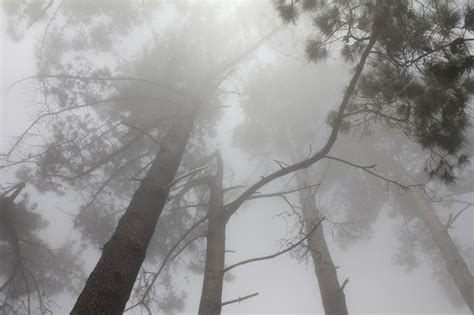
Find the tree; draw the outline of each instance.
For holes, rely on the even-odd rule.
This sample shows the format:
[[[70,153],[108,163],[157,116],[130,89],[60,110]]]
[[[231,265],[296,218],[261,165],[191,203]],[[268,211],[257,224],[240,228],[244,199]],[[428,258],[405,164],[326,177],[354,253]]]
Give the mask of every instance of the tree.
[[[472,32],[472,9],[468,6],[464,7],[459,3],[436,1],[411,5],[406,1],[389,3],[348,1],[338,1],[323,3],[316,1],[289,2],[277,1],[277,8],[284,19],[290,22],[296,21],[299,10],[310,12],[321,37],[308,39],[306,47],[307,57],[314,62],[328,56],[328,42],[341,42],[342,54],[348,59],[355,59],[363,43],[373,37],[370,26],[374,23],[383,29],[370,53],[373,57],[368,64],[369,72],[362,76],[344,118],[346,124],[360,127],[365,133],[369,131],[374,121],[381,120],[386,126],[403,130],[405,134],[430,152],[425,169],[430,176],[438,178],[447,183],[455,182],[457,169],[466,165],[468,157],[462,152],[465,146],[468,123],[466,112],[470,95],[470,69],[472,65],[472,57],[469,50],[469,36]],[[420,213],[442,253],[448,268],[467,304],[474,312],[472,275],[437,218],[424,204],[419,204]],[[328,117],[329,123],[336,122],[339,112],[335,112]],[[450,254],[453,249],[455,258]],[[464,275],[454,275],[459,272]]]
[[[110,56],[121,50],[118,39],[127,40],[140,14],[128,16],[128,10],[134,9],[128,1],[112,7],[106,2],[80,3],[58,4],[49,19],[39,51],[41,61],[39,79],[45,98],[46,112],[39,116],[4,156],[4,167],[35,161],[40,167],[35,170],[22,169],[19,174],[21,178],[35,180],[44,188],[58,190],[63,186],[88,187],[89,176],[106,174],[107,179],[99,182],[91,200],[96,203],[98,196],[112,180],[123,179],[132,172],[146,172],[146,176],[139,180],[140,184],[120,183],[114,193],[118,194],[131,188],[136,190],[110,241],[104,245],[102,257],[80,296],[73,313],[104,311],[120,312],[124,309],[159,217],[164,206],[193,128],[202,132],[203,125],[197,126],[195,119],[210,116],[202,113],[214,110],[214,101],[220,106],[215,93],[221,83],[227,78],[237,65],[264,42],[269,34],[245,51],[235,54],[231,49],[233,38],[217,36],[216,32],[206,33],[202,28],[225,29],[209,22],[217,17],[211,6],[180,4],[176,7],[185,18],[180,36],[174,35],[155,45],[158,51],[132,51],[131,58],[138,57],[138,65],[114,63],[103,66],[101,58],[88,58],[91,53],[103,53]],[[12,154],[19,150],[29,131],[45,118],[52,118],[51,137],[39,152],[27,152],[21,160],[11,161]],[[104,23],[119,22],[118,33],[104,34]],[[73,36],[63,36],[65,27],[73,26]],[[157,69],[153,69],[146,61],[158,62]],[[72,14],[73,18],[65,22],[60,17]],[[43,46],[45,39],[53,45]],[[59,21],[58,25],[50,26],[54,20]],[[200,33],[188,32],[192,28]],[[58,120],[58,115],[67,116]],[[75,33],[78,28],[84,32]],[[100,18],[110,15],[109,19]]]
[[[305,159],[305,152],[301,150],[314,143],[314,136],[320,128],[316,122],[321,119],[317,116],[322,110],[327,110],[326,100],[333,99],[340,81],[342,69],[335,66],[324,66],[307,68],[297,63],[286,60],[279,60],[276,66],[261,67],[254,76],[254,81],[248,85],[242,98],[243,108],[246,115],[240,127],[234,135],[235,142],[247,152],[254,156],[262,156],[267,160],[276,157],[284,161],[289,159],[293,164]],[[312,260],[324,309],[327,314],[348,314],[342,285],[339,283],[335,267],[324,234],[325,226],[321,226],[307,239],[308,245],[308,252]],[[299,195],[300,208],[294,207],[299,220],[304,226],[305,234],[309,233],[315,224],[319,222],[323,216],[316,205],[315,195],[320,185],[315,186],[316,176],[308,169],[295,171],[296,185]],[[327,73],[324,81],[318,79],[318,75],[321,71]],[[330,218],[336,214],[327,212],[326,216]],[[292,82],[288,82],[288,78],[292,78]]]
[[[431,152],[427,165],[427,170],[430,175],[449,183],[455,179],[455,168],[464,166],[467,157],[462,152],[465,144],[468,121],[465,111],[471,92],[469,74],[472,62],[469,47],[470,40],[468,35],[472,30],[472,9],[468,6],[462,8],[462,3],[431,0],[426,3],[409,5],[408,1],[400,1],[391,3],[350,1],[283,1],[277,1],[276,6],[282,18],[289,22],[295,22],[300,11],[307,12],[311,16],[318,31],[318,36],[309,38],[306,44],[306,54],[308,59],[315,62],[327,57],[329,53],[329,44],[341,48],[341,55],[348,60],[355,60],[367,41],[371,38],[372,23],[376,23],[382,31],[372,51],[367,73],[361,79],[354,97],[344,118],[365,121],[366,130],[375,119],[384,120],[388,126],[400,128],[412,139]],[[328,119],[332,121],[337,113],[333,113]]]
[[[375,200],[386,207],[393,209],[392,213],[403,220],[400,224],[399,237],[401,243],[394,261],[412,270],[421,261],[421,257],[426,256],[429,264],[434,267],[436,277],[449,296],[464,296],[464,300],[469,306],[469,283],[472,277],[466,259],[462,254],[462,249],[449,232],[449,226],[457,220],[464,211],[458,211],[446,217],[447,223],[441,223],[449,208],[445,206],[436,206],[440,201],[430,196],[430,191],[436,191],[437,195],[466,192],[470,184],[469,175],[472,172],[465,169],[458,185],[446,186],[428,179],[424,171],[425,155],[412,143],[407,143],[406,138],[399,131],[393,130],[388,134],[384,134],[380,125],[373,134],[362,141],[355,142],[348,137],[339,142],[340,146],[336,150],[338,156],[346,156],[349,152],[358,158],[353,162],[367,161],[382,172],[384,176],[390,178],[395,182],[412,184],[412,187],[401,187],[393,183],[387,186],[387,192],[380,192],[380,184],[376,182],[372,183],[364,188],[374,197],[366,199],[364,203],[366,207],[371,207]],[[326,188],[336,184],[343,178],[348,182],[348,174],[339,172],[328,176]],[[357,185],[348,185],[343,195],[351,195],[359,192]],[[348,200],[355,200],[349,196]]]
[[[27,195],[20,201],[15,201],[25,186],[24,182],[5,190],[0,197],[0,249],[2,255],[0,276],[2,280],[0,291],[2,298],[0,310],[3,314],[23,313],[28,314],[36,313],[35,309],[42,313],[51,313],[50,308],[54,302],[52,298],[56,295],[65,291],[76,292],[82,275],[78,253],[74,251],[71,243],[65,244],[61,247],[54,250],[37,234],[47,226],[47,222],[43,220],[41,214],[35,210],[35,205],[31,204]]]

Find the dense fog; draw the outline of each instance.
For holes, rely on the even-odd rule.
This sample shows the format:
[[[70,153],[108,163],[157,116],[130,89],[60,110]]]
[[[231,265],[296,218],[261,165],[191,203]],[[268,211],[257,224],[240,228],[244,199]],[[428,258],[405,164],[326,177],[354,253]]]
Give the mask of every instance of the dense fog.
[[[474,152],[473,130],[474,2],[461,0],[51,0],[2,0],[0,142],[0,314],[363,314],[474,314],[474,168],[470,158]]]

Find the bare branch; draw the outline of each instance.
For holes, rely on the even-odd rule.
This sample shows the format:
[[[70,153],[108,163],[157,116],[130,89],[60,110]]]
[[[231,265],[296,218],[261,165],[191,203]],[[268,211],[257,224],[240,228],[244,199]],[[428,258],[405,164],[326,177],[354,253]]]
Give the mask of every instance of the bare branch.
[[[412,187],[421,186],[424,184],[416,184],[404,185],[400,183],[383,176],[372,171],[376,166],[375,164],[366,166],[358,165],[340,158],[329,156],[325,156],[326,159],[337,161],[351,166],[357,168],[361,169],[366,172],[389,183],[391,183],[399,187],[405,191],[407,191]]]
[[[245,300],[259,295],[259,294],[257,291],[256,293],[250,294],[243,297],[240,297],[236,299],[228,301],[222,303],[221,306],[223,306],[234,303],[239,303]]]
[[[474,204],[468,204],[462,209],[453,217],[453,216],[451,213],[450,215],[447,222],[445,226],[446,229],[453,228],[453,224],[458,217],[471,206],[473,206]]]
[[[321,218],[318,222],[311,230],[307,235],[298,241],[298,242],[283,250],[273,254],[256,258],[249,259],[232,265],[225,268],[224,267],[223,273],[227,272],[236,267],[250,263],[259,261],[272,259],[277,257],[285,253],[290,251],[295,248],[301,244],[313,234],[320,225],[325,219],[326,218]]]
[[[206,166],[205,164],[204,166],[194,169],[183,175],[174,180],[165,186],[163,187],[166,189],[171,187],[183,179],[187,177],[189,177],[203,170],[208,168],[207,164]]]
[[[134,125],[128,123],[122,122],[121,123],[121,124],[136,130],[140,132],[148,137],[155,143],[160,147],[161,147],[161,145],[159,141],[157,140],[151,135],[146,131]]]
[[[341,287],[341,291],[343,291],[345,287],[349,282],[350,281],[349,278],[346,278],[342,284]]]
[[[129,77],[125,76],[107,77],[83,76],[69,75],[65,74],[59,75],[43,75],[39,74],[41,75],[32,76],[21,79],[14,82],[7,88],[7,94],[14,85],[29,80],[35,79],[39,80],[50,79],[58,79],[77,80],[86,82],[89,81],[127,81],[143,83],[164,88],[175,93],[179,95],[183,95],[183,93],[166,84],[162,83],[141,78]]]
[[[129,97],[125,98],[112,98],[90,102],[75,106],[68,107],[54,112],[48,112],[37,117],[26,129],[18,138],[17,140],[11,148],[6,154],[0,154],[0,156],[4,156],[9,157],[10,155],[15,149],[18,145],[33,127],[43,119],[43,118],[51,116],[56,116],[65,112],[70,111],[77,110],[83,108],[90,107],[94,107],[99,105],[108,104],[119,101],[136,100],[159,100],[163,101],[164,100],[169,102],[171,101],[160,98],[150,97]]]
[[[139,302],[135,304],[124,310],[126,312],[140,305],[143,305],[145,300],[154,284],[170,258],[173,253],[178,247],[183,240],[196,228],[201,224],[208,220],[207,214],[206,216],[194,223],[176,242],[171,248],[163,260],[158,270],[154,275],[152,279]],[[177,256],[175,255],[172,260]]]
[[[264,194],[259,194],[253,195],[246,200],[248,200],[265,198],[274,197],[279,197],[296,192],[307,189],[310,189],[314,187],[318,187],[322,184],[319,183],[318,184],[308,185],[305,186],[300,188],[296,188],[286,191],[274,193]]]

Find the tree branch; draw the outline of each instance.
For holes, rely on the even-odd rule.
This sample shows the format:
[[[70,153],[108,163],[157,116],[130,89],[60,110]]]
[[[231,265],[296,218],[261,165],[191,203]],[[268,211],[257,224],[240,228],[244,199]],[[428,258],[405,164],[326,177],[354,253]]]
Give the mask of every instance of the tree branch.
[[[69,75],[65,74],[59,75],[43,75],[39,74],[41,75],[32,76],[21,79],[14,82],[7,88],[7,93],[15,85],[28,80],[35,79],[39,80],[50,79],[63,79],[85,81],[83,82],[92,81],[129,81],[143,83],[164,88],[175,93],[179,95],[183,95],[183,93],[166,84],[150,80],[139,78],[123,76],[109,77],[84,76]]]
[[[329,156],[325,156],[326,159],[337,161],[351,166],[357,168],[361,169],[366,172],[372,175],[389,183],[391,183],[399,187],[405,191],[409,191],[409,188],[417,186],[421,186],[423,184],[416,184],[404,185],[388,178],[378,174],[372,171],[371,169],[374,169],[376,165],[372,165],[366,166],[358,165],[342,159],[340,158]]]
[[[160,274],[173,253],[178,247],[183,240],[197,227],[204,222],[208,220],[207,214],[206,216],[194,223],[176,242],[171,248],[163,260],[158,270],[154,275],[152,279],[139,302],[135,304],[124,310],[126,312],[140,305],[143,305],[146,298],[157,279]],[[177,256],[175,255],[172,260]]]
[[[257,291],[256,293],[250,294],[243,297],[240,297],[236,299],[224,302],[220,305],[223,306],[228,305],[234,303],[239,303],[245,300],[259,295],[259,294]]]
[[[227,214],[229,217],[250,197],[259,189],[275,179],[307,167],[321,160],[331,149],[335,142],[343,120],[345,111],[350,99],[354,92],[359,78],[365,65],[371,49],[373,48],[380,34],[379,30],[375,30],[361,57],[354,74],[345,92],[343,99],[340,104],[337,116],[334,121],[331,133],[325,145],[318,152],[306,159],[290,166],[281,169],[261,179],[246,190],[226,207]]]
[[[326,218],[321,218],[318,222],[311,230],[306,236],[301,239],[296,243],[289,247],[284,250],[278,252],[271,255],[264,256],[256,258],[249,259],[229,266],[225,268],[224,267],[223,273],[227,272],[239,266],[254,262],[265,260],[267,260],[275,258],[285,253],[290,251],[295,248],[301,244],[313,234],[320,225],[325,219]]]
[[[75,106],[64,108],[54,112],[49,112],[41,115],[36,118],[26,129],[19,137],[8,152],[4,154],[0,154],[0,156],[4,156],[9,157],[18,145],[33,127],[38,123],[44,118],[50,116],[56,116],[65,112],[79,109],[88,107],[92,107],[100,105],[107,104],[119,101],[136,100],[165,100],[161,98],[149,97],[128,97],[126,98],[112,98],[90,102]]]

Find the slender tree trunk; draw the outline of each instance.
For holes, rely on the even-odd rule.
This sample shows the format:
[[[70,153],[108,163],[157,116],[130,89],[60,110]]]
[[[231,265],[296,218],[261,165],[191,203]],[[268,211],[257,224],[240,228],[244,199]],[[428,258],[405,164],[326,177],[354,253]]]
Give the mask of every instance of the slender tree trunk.
[[[226,225],[228,220],[223,210],[222,168],[222,161],[218,155],[218,168],[217,175],[212,177],[211,186],[209,215],[207,241],[205,270],[201,298],[199,308],[199,315],[217,315],[221,313],[222,294],[224,273]]]
[[[336,268],[332,260],[328,246],[325,239],[322,224],[311,236],[308,240],[308,244],[311,254],[322,300],[324,309],[326,315],[339,315],[348,314],[344,292],[340,285],[338,280]],[[319,222],[320,218],[320,214],[315,202],[314,192],[310,188],[302,189],[306,186],[310,185],[306,168],[296,172],[297,187],[303,190],[299,191],[301,203],[303,210],[303,218],[305,222],[305,228],[307,233],[312,230],[313,226]]]
[[[448,232],[447,227],[441,222],[434,209],[430,200],[426,197],[424,193],[412,187],[411,192],[414,195],[417,207],[416,214],[430,232],[436,246],[439,250],[449,274],[470,310],[474,315],[474,278],[453,240]],[[387,156],[399,168],[403,175],[403,179],[408,183],[413,183],[417,181],[408,173],[403,165],[391,156]]]
[[[316,276],[318,281],[319,289],[324,309],[326,315],[343,315],[348,314],[344,292],[338,281],[336,268],[334,264],[325,238],[323,225],[321,224],[316,230],[308,239],[308,244],[313,262]],[[320,212],[316,205],[314,190],[306,186],[312,185],[308,172],[308,167],[295,172],[297,185],[299,189],[300,200],[306,233],[309,233],[313,228],[321,219]],[[290,155],[293,162],[304,160],[304,156],[299,149],[304,146],[298,146],[299,140],[292,131],[291,126],[286,125],[288,146],[291,150]]]
[[[157,222],[168,197],[169,189],[169,184],[174,178],[193,127],[194,113],[178,117],[168,132],[161,146],[160,150],[151,167],[135,193],[124,215],[120,220],[112,237],[104,246],[101,258],[90,275],[73,309],[70,314],[122,314],[129,297],[138,273],[146,254],[147,247],[152,236]]]
[[[448,232],[447,227],[442,223],[432,207],[431,203],[424,194],[417,190],[413,192],[415,194],[417,206],[417,213],[431,234],[435,243],[438,248],[445,263],[448,272],[472,313],[474,314],[474,278],[468,267],[455,244]]]

